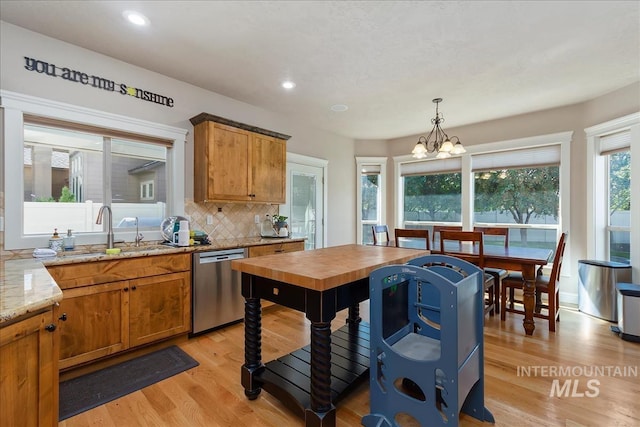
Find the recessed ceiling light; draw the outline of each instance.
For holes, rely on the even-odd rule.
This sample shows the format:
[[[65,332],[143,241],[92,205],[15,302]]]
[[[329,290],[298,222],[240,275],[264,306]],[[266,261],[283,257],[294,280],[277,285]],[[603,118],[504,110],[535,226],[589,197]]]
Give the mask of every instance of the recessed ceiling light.
[[[295,88],[296,84],[294,82],[290,81],[285,81],[282,83],[282,87],[286,89],[291,89]]]
[[[149,24],[149,21],[147,17],[143,15],[138,12],[128,10],[123,12],[123,15],[125,19],[131,23],[132,23],[139,26],[145,26]]]
[[[335,112],[343,112],[347,110],[348,110],[348,106],[343,104],[342,104],[331,105],[330,110],[331,110]]]

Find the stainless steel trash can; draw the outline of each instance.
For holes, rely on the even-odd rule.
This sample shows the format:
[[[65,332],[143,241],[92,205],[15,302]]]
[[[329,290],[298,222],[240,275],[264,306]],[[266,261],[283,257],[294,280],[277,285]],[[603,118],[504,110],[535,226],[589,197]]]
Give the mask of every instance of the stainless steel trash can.
[[[617,303],[617,295],[616,284],[620,282],[631,282],[631,265],[616,262],[592,260],[579,260],[578,271],[578,303],[580,311],[593,316],[612,322],[618,322]]]
[[[629,341],[640,342],[640,285],[628,283],[617,283],[618,321],[617,330],[621,338]]]

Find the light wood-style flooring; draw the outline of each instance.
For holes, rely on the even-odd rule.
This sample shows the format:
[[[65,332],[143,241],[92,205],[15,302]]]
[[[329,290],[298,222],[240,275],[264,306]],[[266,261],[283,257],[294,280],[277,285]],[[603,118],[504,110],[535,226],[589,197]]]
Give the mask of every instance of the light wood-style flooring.
[[[557,332],[549,334],[545,320],[536,319],[536,330],[533,337],[524,336],[521,316],[507,313],[507,322],[501,323],[499,316],[487,317],[485,327],[485,404],[496,418],[496,426],[640,426],[640,344],[623,341],[610,332],[608,322],[593,318],[574,310],[563,308]],[[303,426],[302,422],[264,390],[256,401],[248,401],[240,384],[240,368],[243,362],[243,327],[241,323],[184,342],[180,347],[200,362],[199,366],[141,390],[61,422],[60,427],[99,426],[168,426],[224,426],[245,427],[268,426],[276,427]],[[308,344],[308,322],[301,313],[279,307],[270,307],[263,314],[262,355],[265,362]],[[358,426],[362,416],[369,412],[368,382],[365,382],[339,404],[337,414],[338,426]],[[571,390],[561,397],[550,396],[555,378],[561,387],[569,379]],[[585,376],[592,368],[628,370],[626,377],[623,372],[610,371],[610,375]],[[490,426],[463,414],[460,418],[460,426]],[[571,370],[573,375],[554,375],[548,370],[550,366]],[[344,324],[345,311],[332,323],[335,330]],[[367,317],[368,305],[362,304],[361,315]],[[531,376],[522,374],[527,367]]]

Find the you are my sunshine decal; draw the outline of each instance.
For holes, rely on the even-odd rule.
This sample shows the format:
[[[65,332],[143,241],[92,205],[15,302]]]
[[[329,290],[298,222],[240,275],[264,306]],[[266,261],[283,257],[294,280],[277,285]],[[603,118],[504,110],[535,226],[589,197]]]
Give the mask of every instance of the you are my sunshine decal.
[[[131,96],[146,101],[170,107],[174,107],[174,100],[169,97],[138,88],[130,86],[124,83],[117,83],[114,81],[100,76],[92,75],[76,70],[65,67],[60,67],[48,62],[25,56],[25,69],[53,77],[58,77],[68,81],[90,86],[99,89]]]

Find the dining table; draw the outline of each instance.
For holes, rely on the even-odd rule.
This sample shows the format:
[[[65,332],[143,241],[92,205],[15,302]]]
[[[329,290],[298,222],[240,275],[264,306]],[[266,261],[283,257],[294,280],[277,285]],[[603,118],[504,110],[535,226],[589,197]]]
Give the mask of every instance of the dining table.
[[[484,267],[502,269],[521,272],[523,277],[523,298],[524,312],[523,327],[526,335],[533,335],[535,328],[534,316],[535,302],[535,285],[537,270],[540,267],[548,264],[553,254],[553,250],[544,248],[517,246],[510,246],[483,244],[484,258]],[[478,245],[465,244],[459,245],[453,242],[446,242],[445,247],[446,254],[465,259],[465,256],[477,255]],[[407,239],[399,239],[399,246],[407,248],[418,248],[424,245],[423,241]],[[431,253],[437,254],[441,253],[439,240],[431,249]],[[387,246],[395,246],[395,241],[391,240],[380,244]]]
[[[427,250],[381,246],[349,244],[318,249],[233,260],[231,268],[242,273],[242,293],[245,299],[244,336],[244,363],[241,369],[241,383],[248,399],[255,400],[263,388],[304,420],[307,427],[331,427],[336,425],[336,403],[369,375],[369,325],[360,318],[359,303],[369,298],[369,274],[377,268],[394,264],[403,264],[414,258],[429,254]],[[261,302],[262,298],[304,313],[310,324],[310,345],[266,363],[262,362],[262,315]],[[339,311],[348,309],[346,324],[335,331],[331,332],[331,322]]]

